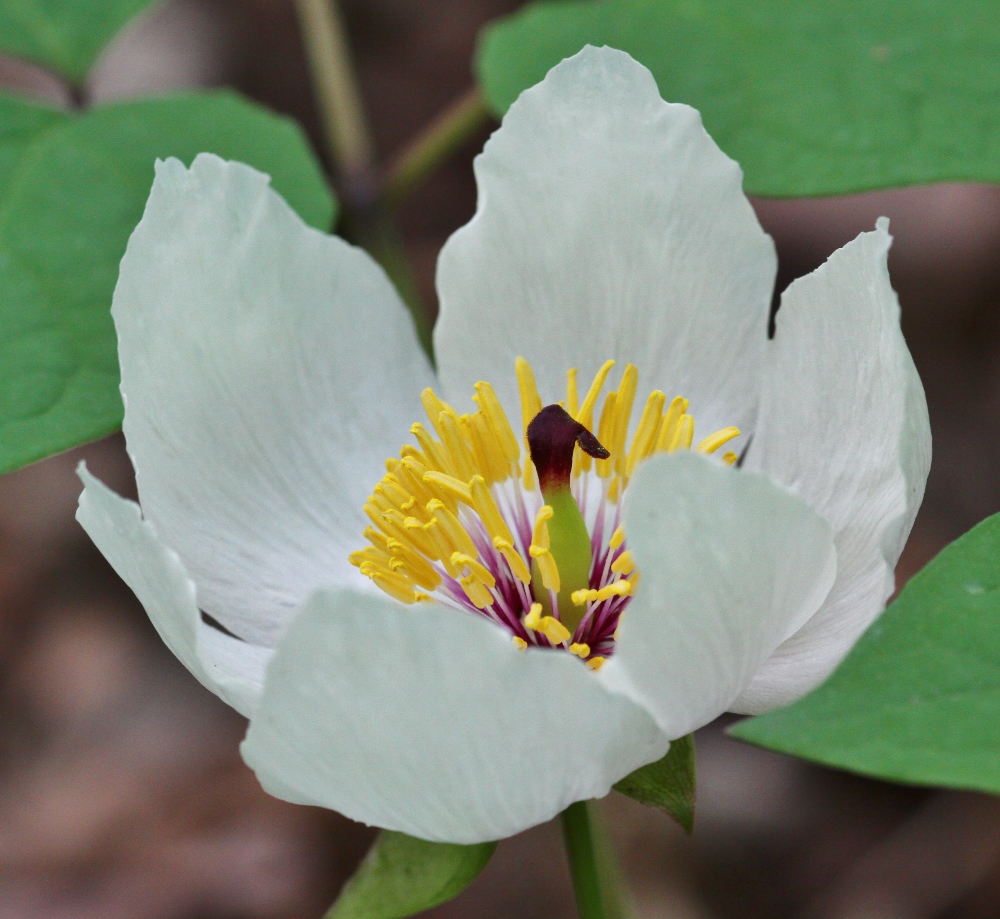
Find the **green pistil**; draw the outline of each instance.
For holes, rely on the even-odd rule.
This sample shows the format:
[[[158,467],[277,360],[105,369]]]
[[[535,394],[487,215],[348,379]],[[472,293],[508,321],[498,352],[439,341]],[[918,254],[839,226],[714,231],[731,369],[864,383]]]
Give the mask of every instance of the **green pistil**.
[[[553,516],[548,522],[551,554],[559,570],[560,582],[558,602],[561,621],[572,634],[583,617],[584,608],[574,606],[571,598],[574,591],[589,588],[592,559],[591,540],[582,514],[570,488],[574,447],[578,444],[590,456],[600,459],[608,458],[609,453],[586,427],[576,421],[559,405],[549,405],[541,410],[528,426],[527,435],[532,458],[545,502],[553,509]],[[536,596],[546,615],[553,615],[548,591],[537,589]],[[537,563],[532,562],[532,583],[538,585],[542,583]]]

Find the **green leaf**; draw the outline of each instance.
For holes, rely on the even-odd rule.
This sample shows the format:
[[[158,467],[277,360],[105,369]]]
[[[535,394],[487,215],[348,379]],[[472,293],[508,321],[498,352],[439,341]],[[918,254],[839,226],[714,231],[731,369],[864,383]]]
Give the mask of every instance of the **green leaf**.
[[[651,69],[666,100],[692,104],[702,112],[706,128],[720,146],[743,167],[748,192],[777,196],[836,194],[890,186],[955,180],[1000,182],[1000,20],[994,0],[885,0],[756,0],[589,0],[537,3],[485,30],[477,54],[477,73],[486,98],[495,111],[502,114],[521,91],[541,80],[550,68],[588,43],[622,48]]]
[[[81,84],[94,62],[105,46],[129,20],[153,4],[154,0],[0,0],[0,51],[24,58],[52,69],[76,85]]]
[[[109,310],[119,264],[130,233],[142,215],[157,157],[177,156],[188,164],[199,151],[212,151],[226,158],[243,160],[273,176],[275,186],[310,224],[327,229],[333,217],[333,202],[317,164],[297,126],[228,93],[159,98],[99,108],[80,115],[59,112],[0,95],[0,329],[0,473],[117,430],[122,419],[116,338]]]
[[[346,884],[325,919],[401,919],[429,909],[453,898],[468,886],[486,866],[496,848],[495,842],[467,846],[426,842],[400,833],[383,830],[356,872]]]
[[[742,722],[731,731],[736,737],[779,751],[872,776],[897,781],[1000,793],[1000,514],[987,519],[941,552],[926,568],[913,577],[884,615],[873,625],[829,681],[807,697],[786,708]]]
[[[615,790],[646,805],[658,808],[666,812],[689,834],[693,833],[696,790],[696,769],[694,735],[688,735],[672,742],[668,753],[661,759],[640,768],[627,776],[614,785]]]

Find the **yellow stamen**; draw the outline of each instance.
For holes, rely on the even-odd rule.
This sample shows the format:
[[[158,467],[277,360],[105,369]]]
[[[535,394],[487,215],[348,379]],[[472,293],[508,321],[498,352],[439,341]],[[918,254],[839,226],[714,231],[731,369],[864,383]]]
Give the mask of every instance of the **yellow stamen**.
[[[574,591],[571,595],[572,603],[577,606],[582,606],[589,602],[594,602],[597,598],[597,590],[593,589],[582,589]]]
[[[543,616],[540,620],[537,630],[543,633],[549,640],[552,644],[561,644],[567,641],[571,638],[571,634],[567,628],[557,619],[551,616]]]
[[[471,501],[490,536],[494,541],[498,538],[509,544],[513,544],[513,537],[490,492],[483,477],[474,475],[469,484],[469,488]]]
[[[401,561],[406,572],[417,585],[427,590],[435,590],[441,583],[441,577],[429,562],[411,545],[397,539],[390,539],[389,544],[395,559]]]
[[[596,656],[587,661],[587,666],[596,672],[602,668],[605,662],[605,658],[601,656]]]
[[[635,563],[631,551],[626,550],[625,552],[621,553],[611,566],[611,571],[622,576],[627,576],[635,570]]]
[[[512,642],[516,648],[522,651],[527,648],[528,644],[524,639],[518,636],[512,636]]]
[[[544,588],[559,593],[561,586],[561,581],[558,567],[556,562],[548,548],[531,545],[528,550],[531,557],[537,564]]]
[[[412,604],[418,599],[413,582],[407,577],[397,571],[390,571],[371,562],[365,562],[361,567],[361,573],[368,577],[385,592],[396,599],[406,604]]]
[[[629,580],[619,580],[619,581],[609,584],[596,591],[596,598],[597,602],[602,602],[613,597],[631,596],[633,592],[633,582]]]
[[[614,360],[609,360],[604,363],[595,376],[590,388],[579,411],[575,416],[576,420],[592,431],[593,426],[593,412],[608,375],[614,364]]]
[[[615,472],[618,476],[625,476],[627,459],[626,452],[627,432],[637,387],[638,371],[634,364],[627,364],[619,387],[616,403],[616,423],[613,446],[602,441],[612,453]]]
[[[612,550],[617,550],[623,543],[625,538],[625,534],[622,526],[620,524],[613,533],[609,541],[609,545]]]
[[[460,551],[475,558],[477,552],[474,542],[460,522],[440,500],[435,499],[427,504],[427,509],[441,525],[441,530],[452,547],[452,551]]]
[[[626,474],[631,478],[637,465],[651,454],[655,448],[657,435],[661,421],[661,415],[665,401],[665,394],[660,391],[654,391],[649,395],[637,428],[628,457]]]
[[[453,476],[439,472],[431,471],[424,474],[423,480],[425,484],[437,486],[437,490],[442,490],[449,495],[471,506],[474,502],[469,486]]]
[[[433,439],[422,423],[416,423],[411,427],[410,432],[417,439],[425,458],[424,465],[430,470],[451,474],[455,474],[441,448]]]
[[[493,574],[475,558],[466,554],[459,552],[454,552],[451,557],[452,564],[460,568],[466,566],[476,578],[491,588],[497,584]]]
[[[584,643],[574,643],[569,646],[568,650],[573,654],[585,660],[590,656],[590,648],[588,644]]]
[[[662,420],[659,431],[656,447],[656,452],[667,452],[673,442],[681,418],[686,412],[689,401],[677,395],[672,401]]]
[[[697,451],[708,454],[712,454],[725,444],[736,437],[740,434],[740,430],[735,427],[727,427],[717,431],[700,441],[696,448]]]
[[[486,587],[473,573],[469,575],[463,575],[458,577],[459,583],[472,603],[479,609],[483,609],[489,606],[493,603],[493,596]]]
[[[738,454],[732,451],[728,451],[722,455],[722,461],[727,465],[731,466],[737,462],[738,458]]]
[[[547,549],[551,546],[548,528],[548,521],[552,519],[554,515],[554,511],[552,507],[548,505],[543,505],[538,511],[536,515],[533,530],[532,541],[532,545]]]
[[[518,357],[515,363],[520,395],[524,434],[526,438],[527,426],[541,410],[542,404],[537,388],[531,366],[524,358]]]
[[[482,381],[475,384],[476,394],[474,398],[490,428],[508,463],[512,466],[516,466],[520,457],[520,449],[518,441],[503,409],[491,385]]]
[[[572,368],[567,371],[567,394],[565,404],[565,408],[569,415],[575,418],[579,410],[578,400],[577,379],[577,368]]]
[[[499,537],[494,537],[493,542],[494,548],[501,553],[507,562],[513,574],[524,584],[530,584],[531,578],[530,570],[522,557],[516,550],[510,542],[504,540]]]
[[[523,623],[526,628],[532,631],[538,631],[541,621],[542,605],[536,602],[532,604],[529,611],[523,619]]]
[[[440,414],[441,434],[446,450],[456,477],[461,481],[466,482],[476,471],[470,449],[465,439],[458,416],[452,411],[445,411]]]
[[[611,458],[595,460],[595,469],[600,477],[605,478],[610,475],[613,467],[613,438],[617,423],[617,416],[616,411],[618,394],[614,391],[607,395],[601,414],[598,430],[598,440],[612,452]]]

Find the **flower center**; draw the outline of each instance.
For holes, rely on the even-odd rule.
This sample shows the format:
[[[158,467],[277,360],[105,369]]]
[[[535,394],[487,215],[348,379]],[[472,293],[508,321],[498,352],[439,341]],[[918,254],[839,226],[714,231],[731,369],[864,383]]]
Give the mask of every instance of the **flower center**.
[[[594,413],[614,361],[605,362],[580,403],[575,369],[568,370],[565,402],[543,408],[529,363],[520,357],[516,363],[523,422],[519,439],[489,382],[476,383],[473,414],[460,414],[428,388],[421,395],[433,432],[418,422],[410,430],[417,444],[402,447],[399,457],[386,459],[387,471],[364,507],[372,525],[363,531],[370,545],[351,554],[350,561],[386,593],[406,604],[430,600],[483,616],[509,629],[517,646],[561,647],[582,658],[595,670],[613,653],[617,626],[640,580],[621,525],[621,499],[638,464],[655,453],[692,449],[695,419],[687,413],[688,401],[678,396],[667,405],[663,391],[648,395],[630,444],[628,434],[638,378],[637,367],[627,364],[618,389],[606,395],[594,436]],[[705,437],[694,449],[711,455],[740,433],[730,426]],[[735,452],[721,457],[729,465],[737,460]]]

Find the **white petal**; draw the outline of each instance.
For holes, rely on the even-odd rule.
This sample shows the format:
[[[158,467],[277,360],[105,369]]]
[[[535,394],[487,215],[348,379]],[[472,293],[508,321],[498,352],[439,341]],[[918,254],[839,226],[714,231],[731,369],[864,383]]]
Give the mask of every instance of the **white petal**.
[[[641,466],[626,493],[625,530],[643,580],[621,622],[616,653],[599,674],[603,681],[646,707],[670,739],[687,734],[727,710],[774,648],[820,605],[833,581],[837,564],[829,525],[804,502],[759,475],[725,467],[694,453],[655,457]]]
[[[241,713],[249,717],[256,705],[262,690],[266,665],[274,651],[235,639],[203,622],[197,603],[195,587],[178,556],[161,542],[153,526],[142,518],[139,505],[117,495],[92,476],[81,462],[78,473],[85,486],[80,498],[77,519],[118,574],[136,594],[164,642],[201,683]]]
[[[384,458],[397,452],[420,408],[419,391],[433,379],[405,310],[381,269],[361,250],[307,227],[269,185],[268,177],[243,165],[201,154],[188,171],[177,159],[161,162],[144,216],[130,240],[113,300],[126,408],[124,429],[135,469],[143,512],[166,543],[176,550],[196,583],[203,608],[241,638],[273,644],[287,615],[318,585],[362,581],[346,559],[363,541],[363,503],[384,471]]]
[[[737,704],[737,711],[754,714],[791,702],[824,681],[883,608],[894,584],[893,571],[921,501],[930,464],[931,438],[924,392],[899,327],[899,306],[889,281],[887,255],[891,240],[884,219],[874,232],[865,233],[832,255],[825,265],[789,286],[784,294],[770,350],[758,428],[746,463],[791,488],[821,513],[834,527],[838,559],[837,580],[823,606],[803,628],[781,645]]]
[[[431,603],[407,608],[383,598],[342,590],[318,592],[290,625],[268,671],[265,692],[242,749],[243,757],[270,793],[335,809],[354,819],[431,840],[470,843],[505,837],[551,818],[574,801],[606,795],[614,781],[665,753],[668,743],[646,712],[626,699],[605,691],[592,671],[569,653],[539,650],[517,651],[507,632],[477,617]]]
[[[741,190],[742,172],[706,134],[697,111],[687,106],[662,102],[651,72],[621,51],[589,47],[553,68],[542,83],[524,92],[474,163],[480,198],[475,218],[451,237],[440,256],[437,278],[442,310],[434,333],[439,372],[447,394],[464,399],[476,380],[490,380],[509,407],[518,406],[513,367],[517,354],[532,362],[544,402],[564,399],[566,370],[578,366],[583,388],[606,358],[636,363],[642,392],[655,388],[688,398],[700,432],[735,424],[743,429],[754,419],[776,266],[775,250]]]

